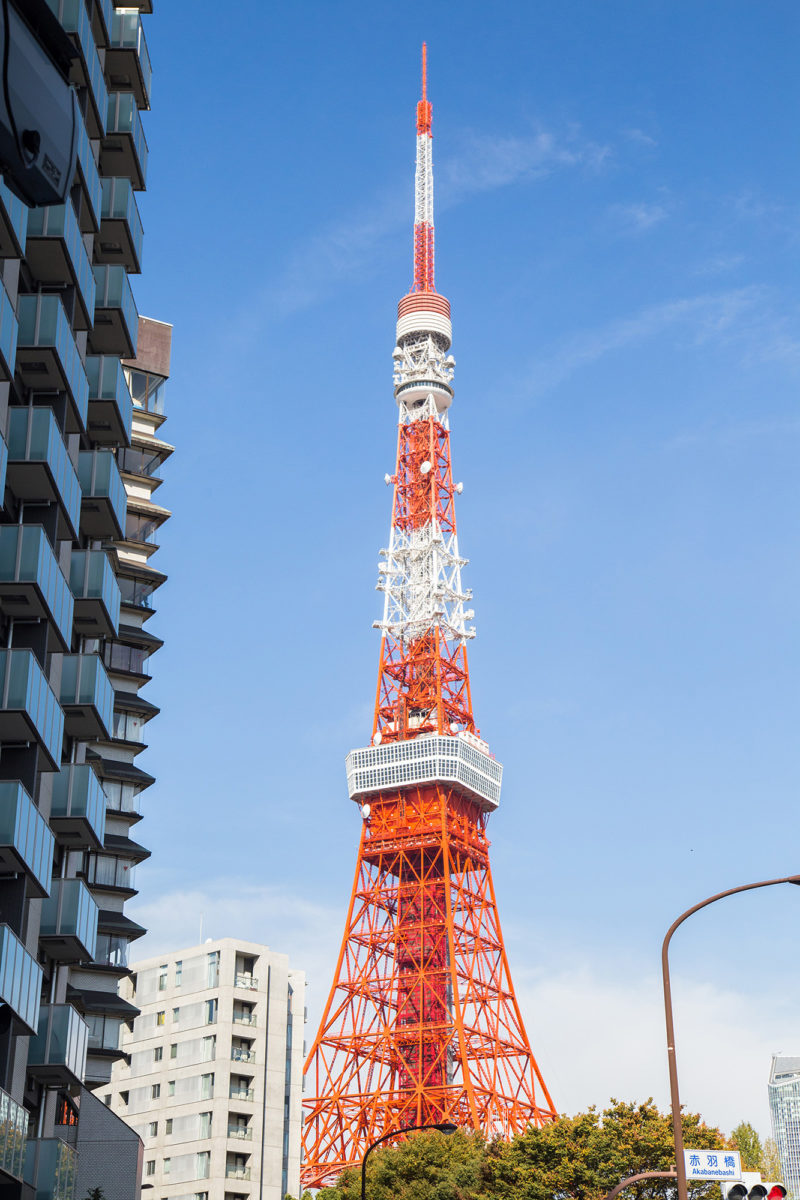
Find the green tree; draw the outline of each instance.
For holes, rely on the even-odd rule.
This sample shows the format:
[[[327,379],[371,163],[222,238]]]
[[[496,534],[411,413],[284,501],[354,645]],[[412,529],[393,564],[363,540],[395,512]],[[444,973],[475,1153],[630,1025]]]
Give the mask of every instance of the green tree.
[[[416,1134],[397,1146],[375,1150],[368,1161],[367,1194],[369,1200],[517,1200],[599,1200],[626,1176],[649,1170],[669,1170],[674,1163],[671,1117],[660,1113],[651,1100],[642,1104],[613,1101],[601,1115],[595,1108],[573,1117],[563,1117],[541,1129],[531,1129],[508,1143],[498,1141],[487,1144],[481,1136],[460,1131],[448,1138],[434,1131]],[[685,1145],[706,1149],[724,1149],[728,1144],[719,1130],[707,1127],[698,1115],[683,1113]],[[317,1200],[360,1200],[360,1169],[351,1169],[343,1173],[335,1188],[322,1189]],[[625,1195],[626,1200],[674,1200],[675,1182],[653,1180],[634,1185]],[[719,1200],[719,1184],[694,1183],[689,1186],[691,1200]]]
[[[765,1180],[772,1182],[784,1182],[782,1167],[776,1143],[772,1137],[764,1140],[761,1168],[762,1174]]]
[[[763,1159],[763,1150],[760,1138],[754,1127],[749,1122],[741,1122],[731,1133],[731,1146],[740,1151],[743,1169],[753,1171],[761,1170]]]

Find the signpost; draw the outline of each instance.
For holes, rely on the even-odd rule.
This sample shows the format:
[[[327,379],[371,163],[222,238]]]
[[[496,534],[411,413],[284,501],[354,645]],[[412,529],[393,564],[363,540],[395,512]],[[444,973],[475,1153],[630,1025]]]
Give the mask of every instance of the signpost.
[[[685,1149],[684,1154],[686,1176],[687,1180],[737,1181],[742,1179],[741,1159],[740,1152],[731,1150],[707,1150]]]

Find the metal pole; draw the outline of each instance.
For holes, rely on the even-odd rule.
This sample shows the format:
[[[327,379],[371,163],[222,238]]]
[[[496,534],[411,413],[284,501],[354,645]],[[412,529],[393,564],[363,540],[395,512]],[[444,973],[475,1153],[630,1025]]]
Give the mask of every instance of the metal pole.
[[[366,1200],[366,1166],[368,1157],[372,1150],[388,1139],[405,1133],[428,1129],[436,1129],[441,1132],[449,1134],[455,1131],[457,1126],[448,1122],[442,1123],[430,1123],[412,1126],[391,1130],[369,1145],[362,1160],[361,1175],[361,1200]]]
[[[624,1179],[611,1190],[604,1198],[604,1200],[614,1200],[620,1192],[631,1184],[643,1179],[658,1178],[663,1178],[674,1179],[678,1177],[673,1169],[669,1171],[664,1171],[644,1172],[635,1174]]]
[[[800,885],[800,875],[769,880],[735,887],[714,895],[693,906],[676,919],[667,931],[662,947],[662,969],[670,1090],[678,1192],[678,1200],[688,1200],[688,1194],[684,1155],[684,1147],[678,1081],[668,956],[669,946],[673,934],[686,919],[701,909],[719,900],[737,893],[785,883]]]

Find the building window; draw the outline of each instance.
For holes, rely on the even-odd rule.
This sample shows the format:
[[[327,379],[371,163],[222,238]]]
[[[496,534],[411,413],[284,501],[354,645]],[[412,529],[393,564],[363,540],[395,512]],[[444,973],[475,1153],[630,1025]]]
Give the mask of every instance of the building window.
[[[168,964],[163,964],[159,967],[158,990],[164,992],[167,988],[167,984]]]
[[[200,1092],[201,1098],[213,1098],[214,1088],[214,1073],[210,1073],[201,1075],[201,1090]]]
[[[165,1120],[165,1135],[168,1136],[172,1134],[173,1128],[173,1119],[170,1118]]]
[[[175,986],[176,988],[181,986],[182,978],[182,960],[177,960],[175,964]]]
[[[153,1056],[154,1062],[158,1062],[162,1061],[163,1057],[163,1047],[159,1046],[154,1048],[153,1052]]]
[[[178,1022],[180,1018],[180,1007],[174,1007],[172,1011],[172,1022]]]
[[[219,980],[219,974],[220,952],[216,951],[208,954],[207,967],[207,987],[211,988],[218,986]]]
[[[202,1061],[213,1061],[216,1056],[216,1034],[202,1038]]]
[[[165,1010],[161,1010],[156,1013],[156,1026],[163,1026],[165,1023]]]
[[[199,1124],[198,1135],[201,1138],[211,1138],[212,1112],[202,1112],[198,1114],[198,1126]]]
[[[173,1097],[175,1094],[175,1080],[168,1080],[168,1096]]]
[[[158,1133],[158,1124],[157,1120],[149,1123],[148,1128],[148,1137],[157,1137]]]
[[[210,1152],[206,1151],[197,1153],[196,1164],[196,1178],[209,1178],[210,1172]]]
[[[155,1173],[155,1160],[147,1160],[145,1163],[145,1176],[153,1176]]]
[[[151,1099],[158,1099],[160,1096],[160,1090],[161,1092],[160,1084],[156,1083],[151,1086]]]
[[[171,1160],[169,1157],[165,1157],[163,1160],[162,1170],[164,1175],[168,1175],[170,1172],[171,1164]]]
[[[110,1106],[112,1098],[112,1094],[106,1094],[104,1097],[104,1102],[106,1106]]]
[[[206,1015],[206,1024],[216,1023],[218,1010],[218,1001],[216,997],[205,1001]]]
[[[170,1059],[177,1059],[178,1047],[177,1043],[171,1043],[170,1046]]]

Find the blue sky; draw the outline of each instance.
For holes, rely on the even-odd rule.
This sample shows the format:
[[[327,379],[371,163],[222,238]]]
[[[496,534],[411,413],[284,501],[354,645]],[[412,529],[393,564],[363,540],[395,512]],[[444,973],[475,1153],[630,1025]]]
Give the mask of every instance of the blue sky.
[[[505,769],[504,798],[489,827],[501,916],[534,1050],[560,1109],[667,1092],[657,974],[661,936],[677,912],[721,887],[798,871],[797,396],[800,356],[797,4],[792,0],[623,0],[429,5],[410,11],[385,2],[221,6],[201,0],[190,6],[161,3],[146,24],[154,71],[143,275],[134,288],[140,312],[175,324],[166,436],[177,448],[158,498],[173,509],[157,564],[170,574],[151,625],[165,640],[148,693],[162,708],[140,763],[157,776],[139,834],[152,851],[132,913],[152,928],[141,954],[192,943],[203,936],[242,933],[286,952],[308,972],[312,1022],[328,989],[351,883],[360,819],[345,795],[344,754],[368,739],[377,665],[377,552],[387,539],[396,414],[390,383],[396,302],[410,285],[414,141],[420,41],[428,39],[436,173],[437,285],[452,301],[457,372],[451,424],[455,473],[466,484],[457,515],[479,634],[470,651],[475,717]],[[746,1116],[767,1133],[766,1084],[770,1052],[800,1049],[795,1005],[800,892],[781,888],[718,905],[679,933],[673,956],[683,1100],[727,1128]]]

